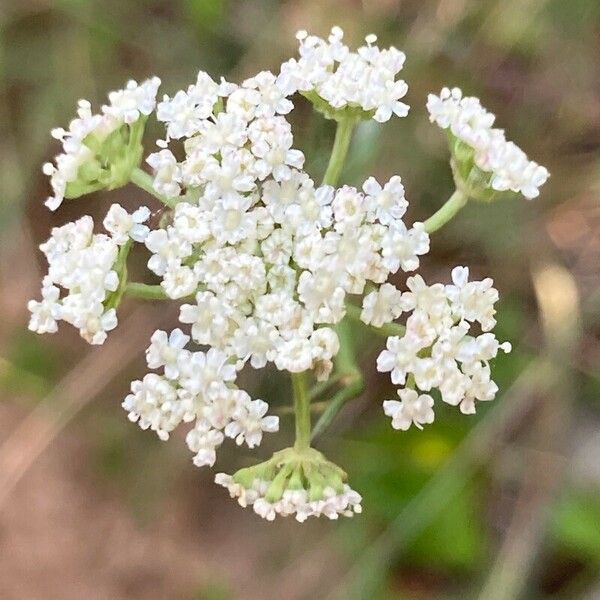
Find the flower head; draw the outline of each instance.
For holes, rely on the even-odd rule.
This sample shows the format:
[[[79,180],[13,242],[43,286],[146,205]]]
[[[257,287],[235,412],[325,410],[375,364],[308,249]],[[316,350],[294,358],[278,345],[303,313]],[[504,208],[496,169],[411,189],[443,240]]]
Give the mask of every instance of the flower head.
[[[119,288],[120,274],[116,271],[119,246],[115,238],[93,232],[94,224],[91,217],[85,216],[78,220],[52,230],[52,235],[40,248],[48,260],[48,273],[42,282],[42,301],[33,300],[27,305],[32,314],[28,327],[39,333],[48,333],[57,331],[57,322],[61,320],[68,322],[79,330],[82,337],[92,344],[103,344],[108,332],[117,326],[116,311],[110,305],[110,300]]]
[[[342,516],[350,517],[362,511],[360,495],[345,483],[346,475],[338,466],[330,462],[320,453],[313,449],[300,453],[291,447],[276,453],[270,460],[255,466],[240,470],[232,476],[219,472],[215,477],[215,482],[227,489],[231,497],[236,499],[242,507],[252,506],[255,513],[265,520],[272,521],[277,517],[294,516],[298,522],[303,522],[310,517],[324,516],[329,519],[334,520]]]
[[[299,58],[290,60],[283,64],[277,80],[278,85],[289,95],[298,91],[305,95],[329,118],[339,119],[345,116],[357,116],[361,118],[372,118],[380,122],[388,121],[393,114],[403,118],[408,114],[409,106],[400,101],[407,94],[408,86],[402,79],[395,79],[404,65],[405,54],[393,47],[381,49],[375,44],[377,37],[372,34],[366,37],[366,45],[353,52],[342,42],[344,34],[340,27],[333,27],[327,40],[302,31],[297,34],[299,45]]]
[[[497,392],[489,362],[501,351],[510,352],[510,343],[500,343],[492,332],[498,295],[492,280],[470,281],[467,267],[453,268],[451,283],[428,285],[418,273],[408,277],[404,290],[387,281],[400,270],[412,274],[429,251],[431,226],[405,222],[408,205],[402,180],[397,174],[384,182],[369,176],[361,186],[317,185],[304,169],[305,155],[296,147],[288,114],[295,108],[291,96],[303,93],[324,116],[344,123],[325,180],[332,182],[354,122],[367,119],[383,122],[408,113],[406,83],[399,78],[406,56],[394,47],[381,49],[372,33],[356,51],[345,45],[343,31],[335,26],[326,39],[298,31],[298,57],[285,62],[277,74],[265,70],[237,85],[199,71],[194,83],[155,103],[160,81],[157,77],[110,93],[108,103],[95,115],[88,101],[79,101],[77,118],[65,129],[53,130],[64,151],[43,169],[50,177],[54,195],[46,203],[54,210],[66,199],[135,182],[166,205],[155,228],[149,229],[150,209],[140,206],[131,213],[114,203],[103,220],[104,233],[97,233],[89,215],[55,229],[41,248],[49,263],[39,299],[29,301],[31,331],[54,333],[60,320],[72,324],[90,344],[101,344],[117,325],[117,309],[125,293],[179,301],[179,329],[155,331],[145,352],[148,369],[161,369],[132,382],[122,405],[132,422],[166,440],[177,427],[187,423],[185,442],[197,467],[215,465],[218,448],[228,439],[252,449],[260,445],[265,434],[279,430],[279,417],[269,414],[269,404],[237,387],[237,375],[247,364],[257,370],[268,365],[295,374],[311,371],[318,382],[328,380],[344,339],[335,326],[358,310],[351,297],[362,297],[361,320],[373,328],[397,329],[376,361],[398,387],[398,399],[382,403],[394,429],[420,428],[434,421],[433,397],[439,392],[443,401],[471,415],[479,402],[492,400]],[[345,472],[309,446],[310,415],[298,409],[297,443],[260,464],[214,478],[241,504],[267,520],[293,515],[299,521],[321,516],[331,519],[361,513],[361,496],[347,484]],[[450,131],[453,166],[459,192],[486,200],[509,190],[533,198],[549,174],[493,128],[494,118],[475,98],[463,98],[459,89],[445,90],[427,101],[432,121]],[[146,266],[159,285],[128,283],[128,253],[140,242],[150,254]],[[157,150],[145,158],[153,179],[140,171],[144,124],[152,112],[164,129]],[[296,406],[307,408],[303,377],[293,377]],[[406,315],[405,329],[392,322]],[[347,384],[342,371],[335,384]]]
[[[471,198],[493,199],[495,192],[511,192],[521,194],[529,199],[539,196],[539,189],[550,176],[546,168],[528,159],[525,153],[514,143],[506,140],[504,131],[493,127],[495,116],[480,105],[479,99],[462,95],[460,88],[443,88],[439,96],[432,94],[428,95],[427,108],[430,114],[430,120],[443,129],[448,129],[452,136],[451,149],[456,166],[454,174],[462,179],[461,185],[469,189]]]
[[[475,401],[489,401],[495,397],[497,386],[492,380],[489,362],[501,351],[510,352],[510,343],[499,343],[494,334],[488,332],[473,337],[468,335],[472,323],[480,323],[485,332],[495,325],[493,306],[499,296],[491,280],[468,282],[468,268],[457,267],[452,271],[453,285],[435,284],[429,287],[419,275],[408,279],[409,291],[402,294],[402,302],[406,310],[413,310],[407,321],[405,335],[388,337],[386,349],[381,352],[377,361],[378,371],[390,372],[392,383],[406,385],[410,376],[418,389],[427,392],[438,387],[443,401],[452,405],[459,405],[463,413],[475,413]],[[413,421],[417,426],[433,421],[432,401],[430,395],[420,395],[413,389],[406,388],[398,391],[402,402],[388,401],[384,402],[384,410],[393,420],[394,428],[407,429]]]
[[[93,114],[90,102],[81,99],[78,104],[77,116],[69,125],[68,129],[59,128],[52,130],[52,136],[61,141],[63,152],[55,157],[54,164],[49,162],[43,166],[43,173],[49,176],[53,194],[46,200],[46,206],[51,210],[56,210],[65,198],[74,198],[99,189],[112,189],[128,182],[131,171],[141,161],[141,135],[146,117],[154,110],[156,94],[161,80],[155,77],[138,85],[136,81],[129,81],[125,89],[111,92],[109,96],[109,104],[102,107],[102,114]]]

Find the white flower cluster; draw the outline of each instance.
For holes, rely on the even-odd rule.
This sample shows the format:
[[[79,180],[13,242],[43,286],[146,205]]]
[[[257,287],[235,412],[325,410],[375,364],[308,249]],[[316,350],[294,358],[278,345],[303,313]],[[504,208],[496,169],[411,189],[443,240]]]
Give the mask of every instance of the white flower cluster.
[[[433,399],[427,394],[420,395],[412,386],[426,393],[437,387],[444,402],[456,406],[465,414],[475,413],[475,401],[488,401],[494,398],[498,388],[491,378],[489,362],[501,350],[508,353],[511,348],[508,342],[500,343],[490,331],[495,325],[494,305],[498,298],[497,290],[492,287],[493,281],[488,278],[481,281],[468,281],[468,268],[458,266],[452,270],[452,285],[437,283],[428,287],[420,275],[410,277],[407,282],[408,290],[395,300],[403,310],[413,311],[406,321],[405,335],[388,337],[386,350],[382,351],[377,360],[378,371],[391,373],[392,382],[409,388],[399,390],[400,401],[386,401],[383,407],[395,428],[406,430],[414,423],[417,427],[433,422]],[[474,337],[468,335],[473,323],[478,323],[483,333]]]
[[[280,94],[274,76],[264,72],[238,86],[214,82],[203,72],[185,94],[186,112],[173,107],[185,101],[177,96],[159,103],[156,114],[166,122],[168,141],[185,135],[185,158],[180,163],[167,147],[147,159],[155,170],[155,189],[170,196],[186,191],[175,207],[170,225],[149,233],[145,242],[152,255],[147,266],[157,275],[166,294],[175,299],[193,296],[195,301],[181,306],[180,321],[190,325],[193,342],[211,346],[242,363],[249,362],[257,369],[272,361],[279,369],[297,372],[315,368],[320,378],[327,378],[339,346],[337,335],[329,326],[344,318],[346,294],[361,294],[367,281],[379,284],[401,268],[407,272],[418,268],[419,256],[429,251],[429,238],[420,222],[408,229],[402,220],[407,206],[401,181],[396,175],[382,187],[373,177],[366,180],[362,192],[348,185],[336,190],[329,186],[318,187],[302,169],[304,155],[292,148],[293,138],[289,122],[278,112],[288,112],[292,105]]]
[[[64,320],[80,330],[82,337],[91,344],[103,344],[108,332],[117,326],[116,309],[107,307],[107,302],[111,295],[117,292],[120,282],[120,275],[115,268],[120,247],[130,239],[142,241],[148,229],[143,223],[149,216],[149,210],[142,206],[131,215],[118,204],[113,204],[104,221],[105,229],[112,235],[94,234],[94,222],[90,216],[85,216],[76,221],[53,229],[50,239],[40,246],[48,261],[49,269],[42,283],[42,301],[30,300],[28,307],[31,313],[29,329],[38,333],[53,333],[57,331],[57,321]]]
[[[222,80],[220,85],[213,81],[207,73],[200,72],[194,85],[170,98],[166,95],[157,107],[157,118],[166,124],[167,139],[159,143],[165,149],[149,156],[147,160],[155,172],[155,190],[169,197],[179,196],[182,187],[202,191],[208,203],[218,203],[225,210],[240,210],[248,208],[248,199],[258,192],[256,183],[271,177],[277,181],[290,180],[292,169],[302,169],[304,157],[300,151],[292,149],[293,138],[289,124],[281,115],[289,113],[293,106],[277,86],[275,75],[265,71],[246,81],[240,86]],[[169,141],[184,139],[185,160],[179,163],[167,146]]]
[[[150,232],[145,243],[153,254],[148,263],[150,269],[162,278],[161,286],[171,298],[181,298],[195,294],[195,303],[181,306],[180,322],[190,324],[194,342],[210,345],[259,369],[271,360],[281,369],[297,373],[318,366],[327,374],[338,348],[337,337],[332,329],[321,325],[338,323],[344,317],[346,294],[361,294],[367,281],[381,283],[400,268],[409,271],[418,267],[418,256],[429,250],[429,238],[420,223],[409,230],[398,216],[405,202],[401,187],[394,194],[389,183],[383,189],[371,179],[368,189],[380,188],[369,197],[346,185],[335,192],[331,187],[315,188],[313,182],[303,173],[292,171],[287,181],[265,181],[260,192],[237,198],[238,208],[224,208],[222,200],[196,205],[181,201],[176,205],[172,223],[163,229]],[[389,223],[383,226],[378,217]]]
[[[375,45],[377,38],[373,33],[366,37],[366,44],[353,53],[343,42],[343,31],[338,27],[333,27],[327,40],[301,31],[297,34],[299,45],[299,59],[291,59],[282,65],[280,74],[277,79],[279,86],[289,95],[299,91],[305,94],[312,92],[334,109],[357,108],[372,116],[376,121],[383,122],[388,121],[393,114],[403,118],[408,114],[409,106],[399,100],[406,95],[408,87],[404,80],[395,79],[403,67],[406,58],[404,53],[393,47],[382,49]]]
[[[154,333],[146,353],[148,367],[154,369],[163,368],[164,374],[149,373],[141,380],[132,381],[131,392],[122,403],[131,421],[137,422],[141,428],[154,430],[161,440],[168,440],[170,432],[183,422],[194,422],[193,428],[187,433],[186,442],[189,448],[195,455],[193,461],[196,466],[213,465],[216,459],[216,448],[222,444],[225,437],[233,438],[239,446],[245,442],[250,449],[258,446],[262,440],[263,432],[276,432],[279,427],[279,417],[266,415],[268,404],[261,400],[252,400],[246,392],[235,387],[236,369],[225,354],[213,348],[205,352],[193,352],[184,348],[191,338],[177,328],[169,334],[160,330]]]
[[[49,162],[43,165],[43,173],[49,176],[53,194],[46,200],[46,206],[51,210],[56,210],[64,199],[68,184],[77,181],[81,166],[86,166],[91,172],[96,152],[96,147],[111,134],[121,128],[124,124],[132,125],[142,116],[148,116],[153,112],[160,79],[155,77],[139,85],[133,80],[129,81],[124,89],[109,93],[109,105],[103,106],[100,114],[92,113],[90,101],[80,100],[78,104],[77,118],[71,121],[68,130],[57,128],[51,131],[53,137],[61,141],[63,152],[55,157],[55,165]],[[90,142],[90,137],[94,137],[94,143]]]
[[[363,498],[345,483],[342,490],[339,494],[333,487],[327,486],[320,493],[320,500],[310,500],[309,492],[301,488],[284,490],[281,499],[274,501],[268,500],[265,496],[272,482],[258,479],[254,480],[248,488],[234,481],[233,477],[224,473],[217,473],[214,482],[228,489],[231,498],[235,498],[242,507],[252,506],[255,513],[267,521],[273,521],[277,516],[284,517],[293,515],[298,522],[304,522],[310,517],[318,517],[322,515],[331,520],[336,520],[340,516],[351,517],[362,512],[361,502]]]
[[[473,149],[475,164],[483,171],[492,175],[489,184],[493,190],[520,193],[529,199],[539,196],[539,187],[545,183],[549,176],[548,170],[535,162],[529,160],[524,152],[514,143],[506,140],[504,131],[493,127],[495,115],[483,108],[478,98],[464,96],[459,88],[443,88],[439,96],[432,94],[428,96],[427,107],[430,114],[430,120],[443,129],[449,129],[453,135]]]
[[[383,402],[394,429],[420,428],[434,420],[432,389],[464,413],[475,413],[475,401],[491,400],[498,389],[491,378],[489,360],[511,347],[491,334],[498,295],[491,279],[468,282],[468,268],[454,268],[451,285],[427,285],[419,275],[408,278],[406,292],[386,281],[397,271],[414,272],[429,249],[429,236],[423,223],[404,224],[408,204],[399,175],[382,184],[370,176],[360,187],[317,185],[304,170],[304,155],[296,148],[287,115],[294,108],[289,96],[299,92],[330,118],[351,122],[369,118],[382,122],[408,113],[405,82],[397,78],[406,57],[397,48],[379,49],[374,35],[367,36],[366,45],[353,52],[343,42],[343,31],[335,26],[326,40],[299,31],[299,58],[286,61],[277,75],[264,71],[238,85],[199,73],[194,84],[155,103],[160,79],[128,83],[125,89],[111,93],[100,114],[93,114],[89,102],[79,102],[78,117],[65,129],[53,130],[64,151],[43,169],[50,176],[54,195],[45,203],[54,211],[63,200],[101,189],[113,189],[133,180],[169,206],[157,229],[149,230],[150,209],[142,206],[132,213],[113,203],[103,222],[106,233],[96,233],[90,216],[57,228],[41,247],[49,263],[40,301],[30,300],[30,329],[39,333],[56,332],[59,319],[73,324],[90,344],[101,344],[117,323],[116,308],[126,290],[180,300],[179,322],[189,327],[189,333],[156,331],[146,352],[148,369],[161,369],[131,383],[131,392],[122,403],[131,420],[165,440],[182,423],[193,423],[185,438],[196,466],[215,464],[217,448],[228,438],[254,449],[266,433],[279,430],[279,418],[268,414],[269,405],[235,386],[238,372],[248,363],[256,370],[272,363],[280,370],[296,373],[312,370],[319,381],[329,378],[340,343],[334,328],[346,315],[349,296],[363,296],[361,320],[379,328],[409,312],[404,335],[390,337],[376,364],[400,387],[399,399]],[[294,447],[275,453],[269,461],[215,479],[230,495],[265,519],[294,515],[298,522],[321,515],[333,519],[361,512],[361,496],[347,485],[347,474],[307,444],[307,432]],[[493,128],[494,117],[473,98],[463,98],[460,90],[443,90],[441,95],[428,97],[431,120],[452,132],[476,175],[483,171],[487,192],[511,190],[534,198],[549,174]],[[138,283],[127,287],[127,256],[134,242],[143,243],[151,255],[146,265],[159,279],[162,290]],[[153,172],[151,187],[140,170],[144,121],[154,110],[166,133],[146,160]],[[482,333],[470,332],[475,323]]]

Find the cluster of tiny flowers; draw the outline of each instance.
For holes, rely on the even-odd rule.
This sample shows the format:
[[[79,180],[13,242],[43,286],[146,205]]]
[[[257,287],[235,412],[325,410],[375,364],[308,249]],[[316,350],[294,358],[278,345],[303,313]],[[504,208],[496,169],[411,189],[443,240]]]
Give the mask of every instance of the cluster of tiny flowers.
[[[340,467],[326,459],[324,455],[313,448],[298,450],[294,448],[287,448],[277,452],[267,461],[238,471],[233,476],[223,473],[216,474],[215,482],[228,490],[231,497],[236,499],[243,508],[251,506],[256,514],[269,521],[273,521],[277,516],[282,517],[294,516],[298,522],[304,522],[307,518],[324,516],[330,519],[336,519],[340,516],[350,517],[361,512],[361,496],[346,483],[347,475]]]
[[[247,488],[234,481],[233,477],[224,473],[218,473],[215,477],[215,482],[228,490],[231,498],[237,499],[239,505],[245,508],[251,506],[256,514],[265,520],[272,521],[277,517],[294,516],[298,522],[304,522],[310,517],[318,517],[322,515],[329,519],[334,520],[341,516],[351,517],[362,512],[361,502],[363,498],[346,484],[340,494],[331,487],[326,487],[321,491],[319,500],[310,500],[309,493],[303,489],[286,489],[280,499],[272,502],[265,497],[271,482],[258,479],[254,479],[251,486]]]
[[[419,275],[408,278],[407,285],[409,291],[386,296],[402,311],[412,311],[406,322],[405,335],[388,337],[386,349],[378,356],[377,365],[380,372],[390,372],[392,383],[406,387],[398,391],[400,401],[392,400],[384,402],[384,412],[391,417],[393,428],[406,430],[413,424],[420,428],[434,420],[433,401],[431,395],[419,393],[438,389],[444,402],[459,407],[463,414],[475,413],[475,401],[488,401],[494,398],[498,388],[491,378],[489,362],[500,350],[510,352],[510,343],[500,343],[490,331],[495,326],[494,305],[499,298],[490,278],[479,281],[468,282],[469,271],[464,267],[455,267],[452,272],[452,285],[437,284],[428,286]],[[473,323],[478,323],[482,333],[475,336],[468,335]]]
[[[406,292],[387,282],[391,275],[416,271],[431,244],[424,223],[404,223],[408,204],[400,176],[381,181],[369,176],[359,187],[317,185],[304,170],[304,154],[295,147],[288,115],[294,107],[290,96],[301,93],[329,118],[350,122],[371,118],[381,122],[407,115],[406,83],[398,77],[406,56],[396,48],[380,49],[373,34],[354,52],[343,43],[343,31],[335,26],[327,39],[298,32],[299,56],[284,63],[277,75],[265,70],[238,85],[200,72],[192,85],[156,102],[160,80],[156,77],[109,94],[109,103],[94,115],[89,102],[82,100],[70,128],[53,130],[64,151],[43,169],[50,176],[53,195],[45,202],[52,211],[64,200],[102,189],[115,189],[133,180],[168,205],[156,229],[149,228],[150,210],[143,205],[132,213],[113,203],[103,221],[104,232],[96,232],[90,215],[52,230],[51,238],[40,246],[50,265],[42,283],[41,300],[30,300],[30,329],[39,333],[55,333],[58,320],[69,322],[90,344],[102,344],[117,324],[116,309],[126,291],[179,301],[179,329],[154,331],[145,355],[149,373],[134,382],[122,404],[130,420],[164,440],[182,423],[190,423],[185,439],[196,466],[214,466],[217,450],[227,437],[255,449],[265,433],[279,431],[279,417],[269,415],[269,405],[235,386],[238,373],[248,364],[256,370],[269,365],[295,374],[311,370],[318,381],[328,380],[341,345],[334,327],[344,318],[353,296],[362,298],[361,321],[377,329],[407,315],[404,334],[390,337],[377,360],[378,371],[390,373],[400,399],[384,401],[384,411],[395,429],[421,428],[435,420],[433,394],[467,414],[475,412],[475,402],[493,399],[497,391],[488,361],[511,348],[492,334],[497,296],[491,279],[470,282],[468,268],[455,267],[451,284],[427,285],[420,275],[408,276]],[[346,473],[313,448],[297,443],[262,463],[214,478],[243,506],[270,522],[279,516],[336,518],[361,513],[361,496],[348,486]],[[509,190],[533,199],[549,174],[493,127],[494,117],[474,98],[463,98],[459,89],[444,89],[439,97],[430,94],[427,105],[432,121],[451,132],[453,161],[475,176],[464,187],[480,185],[490,195]],[[149,252],[147,266],[161,287],[127,283],[127,257],[135,242]],[[147,160],[153,176],[141,172],[143,130],[148,116],[153,112],[165,131]]]
[[[31,300],[28,305],[31,314],[29,329],[38,333],[53,333],[57,331],[57,321],[63,320],[78,328],[82,337],[91,344],[103,344],[108,332],[117,326],[116,309],[107,307],[109,297],[118,291],[121,276],[116,269],[119,248],[132,239],[142,242],[149,229],[143,223],[149,216],[149,210],[143,206],[130,215],[117,203],[110,208],[103,225],[110,235],[94,233],[94,223],[91,217],[85,216],[76,221],[53,229],[50,239],[40,246],[47,259],[49,266],[47,275],[43,278],[41,294],[42,301]]]
[[[373,33],[366,37],[366,44],[353,53],[343,42],[343,31],[338,27],[333,27],[327,40],[299,31],[297,37],[299,44],[299,58],[290,60],[283,64],[277,82],[287,95],[297,92],[305,94],[315,93],[331,107],[336,110],[356,107],[379,122],[388,121],[393,114],[404,118],[408,113],[410,107],[399,100],[406,95],[408,87],[404,80],[395,79],[403,67],[406,58],[404,53],[393,47],[382,49],[375,45],[377,38]]]
[[[170,222],[164,228],[151,231],[144,242],[152,254],[147,267],[161,278],[161,285],[170,299],[194,298],[180,307],[180,322],[191,326],[193,342],[215,348],[239,362],[261,368],[271,361],[281,370],[298,372],[315,369],[319,378],[327,378],[340,343],[332,327],[344,317],[346,294],[361,294],[367,282],[382,284],[392,272],[417,269],[420,256],[429,250],[429,238],[420,222],[408,229],[402,219],[407,206],[401,179],[396,176],[383,185],[369,177],[361,191],[351,187],[317,186],[302,169],[304,156],[292,147],[293,135],[284,115],[292,106],[279,89],[274,75],[264,72],[238,86],[223,81],[216,83],[206,73],[200,73],[196,84],[157,105],[157,117],[166,123],[167,143],[183,137],[184,159],[179,162],[167,146],[147,159],[155,172],[154,189],[178,200]]]
[[[504,131],[493,127],[496,116],[481,106],[479,98],[463,96],[459,88],[443,88],[439,96],[432,94],[428,95],[427,108],[430,114],[430,120],[443,129],[449,129],[453,136],[474,150],[474,163],[483,171],[490,174],[489,184],[493,190],[518,192],[529,199],[539,196],[539,187],[543,185],[550,175],[546,168],[529,159],[517,145],[506,139]]]
[[[163,374],[149,373],[141,380],[132,381],[131,392],[122,403],[131,421],[138,423],[141,428],[154,430],[161,440],[167,440],[170,433],[182,422],[195,423],[186,436],[187,447],[195,454],[193,461],[196,466],[213,465],[216,459],[216,448],[222,444],[225,437],[234,439],[238,445],[245,443],[250,449],[258,446],[262,440],[263,433],[279,431],[279,419],[275,416],[266,416],[268,404],[260,399],[252,400],[246,392],[235,387],[236,368],[222,351],[211,348],[207,352],[186,350],[185,346],[191,339],[180,330],[176,329],[169,334],[161,330],[155,332],[146,353],[148,367],[152,369],[163,368]]]
[[[97,148],[110,134],[121,128],[124,124],[131,125],[138,121],[140,117],[150,115],[155,107],[155,100],[160,82],[160,78],[155,77],[139,84],[131,79],[123,90],[114,91],[109,94],[109,104],[102,107],[101,113],[95,115],[88,100],[80,100],[78,104],[77,116],[69,125],[68,129],[56,128],[51,133],[53,137],[62,142],[62,153],[56,156],[54,163],[46,163],[43,167],[43,173],[49,176],[53,194],[46,200],[46,206],[51,210],[56,210],[64,199],[68,184],[77,181],[82,166],[91,171]]]

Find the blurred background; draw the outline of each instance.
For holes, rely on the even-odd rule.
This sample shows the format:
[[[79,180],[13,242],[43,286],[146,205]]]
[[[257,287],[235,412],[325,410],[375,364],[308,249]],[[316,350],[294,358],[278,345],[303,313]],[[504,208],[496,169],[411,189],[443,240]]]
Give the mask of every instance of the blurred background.
[[[596,0],[297,0],[286,2],[262,0],[1,0],[0,15],[0,599],[275,599],[600,598],[600,59],[600,3]],[[90,98],[96,106],[128,79],[160,75],[165,93],[189,85],[199,69],[237,81],[265,68],[274,69],[295,51],[294,32],[301,27],[324,36],[334,23],[344,27],[348,41],[356,45],[369,32],[405,51],[410,118],[361,125],[354,139],[343,182],[358,184],[370,173],[380,178],[401,174],[411,203],[409,220],[426,219],[453,191],[444,134],[427,122],[425,95],[449,83],[480,97],[513,139],[553,174],[538,200],[470,206],[435,236],[421,270],[427,281],[448,281],[451,266],[467,264],[475,276],[493,276],[500,292],[498,338],[512,341],[514,352],[497,360],[493,368],[501,393],[471,418],[439,405],[434,426],[403,433],[392,430],[380,404],[394,392],[373,366],[383,340],[361,335],[361,360],[368,384],[364,395],[346,406],[320,447],[348,471],[352,485],[364,495],[364,515],[344,522],[267,523],[237,505],[212,484],[212,472],[193,467],[181,434],[166,444],[128,422],[120,404],[132,379],[144,374],[143,350],[153,329],[174,327],[178,308],[125,302],[118,327],[102,348],[89,348],[68,325],[52,337],[28,333],[26,299],[37,296],[45,263],[37,248],[52,228],[85,213],[100,216],[114,200],[131,207],[150,200],[132,187],[67,203],[54,215],[42,206],[49,188],[40,166],[58,151],[49,129],[69,123],[77,98]],[[297,144],[307,155],[309,172],[318,180],[327,162],[334,129],[300,100],[292,120]],[[282,413],[282,430],[254,454],[223,446],[217,467],[225,472],[260,459],[291,440],[291,417]],[[277,376],[249,374],[244,383],[255,397],[264,397],[278,409],[289,403],[288,383]]]

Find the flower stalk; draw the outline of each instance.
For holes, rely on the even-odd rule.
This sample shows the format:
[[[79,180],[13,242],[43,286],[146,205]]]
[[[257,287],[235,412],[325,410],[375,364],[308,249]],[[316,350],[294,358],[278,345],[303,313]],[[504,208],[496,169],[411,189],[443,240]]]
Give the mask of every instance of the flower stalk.
[[[139,167],[132,169],[130,178],[130,182],[148,193],[170,208],[174,208],[176,201],[175,199],[171,199],[159,193],[154,189],[152,176],[147,173]]]
[[[464,207],[468,201],[468,197],[461,191],[457,189],[443,205],[430,217],[424,222],[425,230],[429,233],[433,233],[439,229],[449,221],[458,213],[460,209]]]
[[[323,184],[335,186],[338,181],[342,171],[345,159],[347,155],[352,137],[353,130],[356,122],[354,118],[350,117],[340,119],[337,123],[336,133],[330,158],[323,180]]]
[[[313,430],[312,439],[322,434],[329,426],[342,407],[350,400],[362,393],[364,386],[364,380],[356,360],[351,326],[347,318],[338,323],[336,330],[340,339],[340,349],[336,361],[336,368],[341,376],[342,388],[332,398],[315,425]]]
[[[292,384],[294,401],[295,421],[295,428],[296,438],[294,448],[299,451],[304,451],[310,447],[311,426],[310,405],[310,400],[307,388],[307,375],[305,371],[304,373],[292,373]]]
[[[168,299],[168,296],[160,285],[151,285],[135,282],[128,282],[125,288],[125,294],[135,298],[149,300],[163,300]]]

